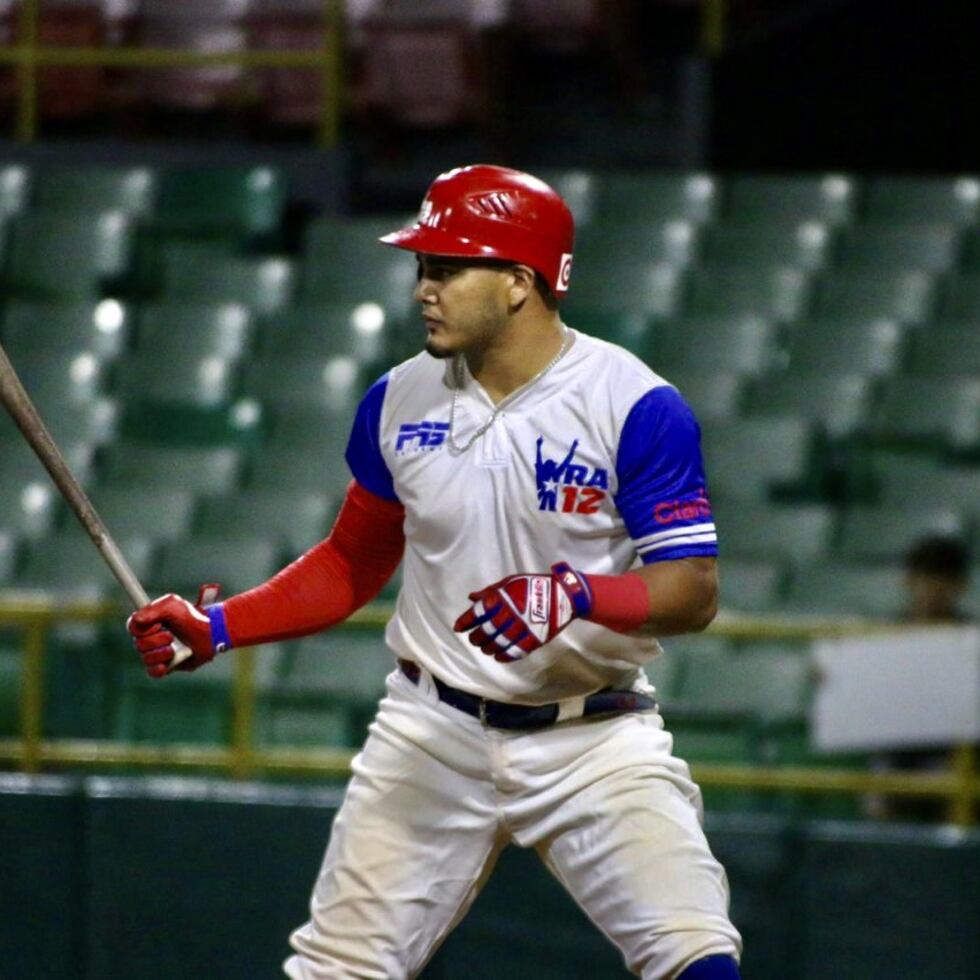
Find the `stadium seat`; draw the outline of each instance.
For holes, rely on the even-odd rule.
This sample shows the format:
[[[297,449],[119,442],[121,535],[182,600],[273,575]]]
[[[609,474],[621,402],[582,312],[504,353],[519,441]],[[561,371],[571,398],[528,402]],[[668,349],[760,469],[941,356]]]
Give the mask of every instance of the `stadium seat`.
[[[354,419],[354,405],[324,405],[295,403],[291,404],[281,403],[270,408],[269,437],[269,448],[276,447],[289,450],[304,450],[311,456],[327,455],[342,459],[352,430]]]
[[[872,433],[879,444],[919,446],[928,449],[970,453],[980,448],[980,379],[973,377],[900,377],[890,380],[874,413]]]
[[[342,498],[352,477],[344,459],[343,450],[347,444],[325,439],[319,450],[307,445],[299,447],[270,444],[256,452],[250,464],[247,486],[251,490],[274,491],[285,487],[292,491],[324,493],[337,500]]]
[[[666,378],[679,392],[692,409],[699,420],[728,420],[736,417],[740,414],[745,384],[745,379],[735,371],[721,371],[711,368],[671,368],[666,374]],[[658,365],[654,362],[650,365],[657,371]]]
[[[594,269],[622,263],[636,265],[642,262],[659,262],[683,266],[690,264],[698,255],[698,226],[691,221],[673,220],[661,222],[644,221],[592,223],[576,233],[573,272],[573,277],[579,267],[584,265]]]
[[[794,374],[825,373],[829,375],[861,374],[871,376],[887,375],[897,369],[902,354],[904,335],[902,324],[898,320],[887,317],[854,317],[845,315],[832,317],[819,317],[801,321],[794,326],[788,342],[788,369]]]
[[[141,487],[137,490],[110,485],[94,486],[90,495],[93,504],[111,534],[122,539],[140,537],[149,538],[154,546],[185,537],[190,533],[195,505],[194,494],[184,488],[175,486]]]
[[[60,499],[53,483],[46,475],[40,472],[33,478],[8,466],[5,458],[4,466],[0,468],[0,533],[4,534],[3,560],[6,564],[13,560],[18,539],[42,536],[51,530],[60,511]]]
[[[81,527],[69,525],[61,531],[30,541],[25,551],[22,566],[15,579],[16,589],[42,590],[79,598],[121,598],[125,594],[91,540]],[[148,536],[138,535],[130,537],[116,536],[116,543],[138,578],[145,581],[152,560],[153,546]]]
[[[818,221],[806,221],[774,224],[717,224],[709,231],[703,251],[706,262],[721,266],[769,266],[786,264],[812,270],[823,268],[831,258],[836,239],[835,230]]]
[[[841,268],[856,271],[891,271],[907,269],[919,269],[934,273],[943,273],[954,267],[960,257],[961,237],[958,227],[949,224],[897,226],[862,224],[847,229],[842,236],[838,260]]]
[[[353,357],[360,364],[371,365],[389,360],[389,352],[395,345],[398,325],[380,304],[371,302],[346,303],[340,302],[288,308],[264,317],[259,326],[262,352],[288,351],[297,356],[303,355],[319,359],[337,356]],[[422,331],[420,323],[420,343]]]
[[[596,203],[597,187],[601,179],[601,175],[588,171],[578,170],[540,168],[534,173],[559,193],[570,209],[575,220],[576,229],[582,230],[593,220]]]
[[[703,420],[702,425],[702,443],[710,493],[718,502],[732,500],[763,502],[776,489],[796,491],[809,486],[816,476],[813,472],[812,445],[814,434],[811,425],[795,417],[772,417],[721,421]]]
[[[940,466],[930,460],[931,465],[908,466],[901,468],[878,464],[876,470],[879,499],[885,506],[898,506],[913,507],[924,501],[930,501],[937,505],[947,505],[954,506],[972,519],[975,525],[980,517],[980,466],[957,465]]]
[[[0,218],[18,214],[27,208],[31,202],[33,183],[33,175],[30,168],[21,164],[5,164],[0,167]]]
[[[159,198],[154,227],[161,231],[186,235],[220,237],[236,241],[275,241],[280,231],[288,199],[288,183],[284,174],[273,166],[258,165],[249,167],[227,166],[189,167],[164,171],[160,179]]]
[[[937,295],[935,276],[922,270],[888,271],[859,271],[839,270],[823,282],[817,296],[815,311],[819,316],[870,320],[880,318],[894,319],[900,322],[918,324],[926,321],[934,314]]]
[[[18,298],[41,300],[94,300],[100,296],[107,284],[122,277],[128,269],[131,249],[131,225],[126,215],[116,210],[97,214],[24,213],[13,222],[5,281],[9,291]]]
[[[414,216],[398,215],[379,219],[318,219],[309,223],[304,244],[304,261],[300,298],[303,304],[312,306],[329,303],[346,303],[354,306],[364,303],[376,303],[396,319],[404,317],[415,303],[413,295],[417,279],[416,259],[410,253],[381,244],[377,237],[402,227],[414,220]]]
[[[774,374],[756,379],[751,386],[747,404],[749,414],[766,416],[771,415],[796,416],[820,425],[827,435],[834,439],[848,437],[863,431],[870,420],[873,394],[871,379],[861,374],[830,375],[816,370],[811,372]]]
[[[163,285],[162,300],[170,302],[178,301],[192,303],[239,303],[253,308],[255,312],[265,314],[277,311],[291,302],[294,287],[295,269],[292,260],[282,257],[207,256],[206,252],[191,248],[168,248],[163,255]]]
[[[943,318],[954,321],[975,319],[980,318],[980,274],[972,272],[952,278],[947,288],[941,311]]]
[[[243,387],[245,393],[274,405],[282,405],[318,407],[331,412],[349,411],[351,420],[367,381],[362,363],[347,355],[316,359],[285,354],[253,360],[246,366]]]
[[[955,500],[935,501],[928,499],[924,502],[907,506],[858,505],[847,508],[843,516],[837,548],[838,554],[846,560],[870,562],[889,560],[899,562],[914,543],[924,536],[937,533],[961,537],[967,536],[968,524],[964,513]]]
[[[108,211],[120,212],[132,218],[146,218],[154,212],[157,192],[158,175],[153,168],[139,166],[124,168],[89,165],[61,166],[39,171],[34,182],[34,207],[40,211],[60,213],[100,213]]]
[[[204,303],[193,304],[168,302],[143,305],[138,313],[136,331],[136,345],[141,356],[156,356],[162,363],[173,357],[186,359],[192,353],[199,357],[214,357],[230,362],[237,362],[252,350],[255,327],[252,311],[241,303]]]
[[[610,266],[598,262],[595,266],[577,265],[572,272],[574,285],[563,304],[563,314],[570,324],[575,324],[580,314],[584,317],[596,310],[611,314],[627,313],[649,317],[668,317],[677,313],[682,303],[685,284],[684,272],[676,266],[664,263],[642,262],[637,264]]]
[[[967,225],[976,223],[980,210],[980,181],[975,177],[943,178],[926,178],[876,177],[868,183],[865,215],[869,220],[882,223],[945,222]]]
[[[250,528],[242,527],[236,535],[224,533],[206,537],[201,533],[165,544],[148,578],[163,591],[173,591],[193,597],[203,582],[221,583],[223,595],[229,596],[263,583],[282,567],[282,549],[277,541],[252,533]]]
[[[225,494],[236,486],[243,466],[242,452],[233,447],[206,448],[200,447],[182,448],[158,445],[131,439],[120,439],[107,449],[102,469],[102,479],[105,483],[128,488],[136,492],[142,487],[158,488],[164,486],[198,495]]]
[[[830,617],[863,616],[881,619],[898,619],[902,613],[902,569],[898,563],[853,564],[838,560],[830,560],[825,562],[805,564],[796,569],[792,577],[783,609],[787,612],[825,615]]]
[[[121,369],[117,392],[124,404],[144,400],[170,404],[214,408],[225,406],[230,402],[236,380],[234,364],[223,358],[209,354],[201,354],[193,347],[181,346],[162,354],[151,347],[142,348],[127,358]]]
[[[651,341],[644,358],[669,378],[675,369],[732,371],[744,376],[760,374],[772,366],[777,356],[777,328],[773,321],[763,316],[751,314],[687,316],[661,322],[651,334]]]
[[[0,336],[9,355],[16,364],[20,358],[31,359],[41,354],[57,356],[70,349],[79,353],[89,350],[102,361],[111,361],[124,351],[129,342],[132,326],[132,316],[129,307],[115,299],[108,299],[95,303],[51,303],[11,302],[5,308]]]
[[[89,350],[66,347],[53,351],[32,347],[25,336],[23,345],[19,345],[17,359],[12,361],[20,379],[28,393],[38,405],[53,406],[60,400],[63,405],[75,407],[92,404],[104,394],[108,372],[107,366]]]
[[[576,308],[572,317],[564,316],[563,310],[563,319],[573,328],[589,335],[618,344],[642,358],[649,346],[653,325],[650,318],[642,313],[623,311],[591,310]]]
[[[980,330],[975,322],[961,322],[937,322],[914,337],[908,360],[908,369],[910,373],[921,376],[952,377],[960,375],[980,375]]]
[[[717,177],[702,173],[665,173],[661,172],[625,173],[596,174],[592,220],[603,222],[661,222],[678,220],[704,224],[713,221],[718,213],[721,191]]]
[[[783,322],[791,323],[807,315],[813,285],[806,270],[786,265],[752,268],[704,266],[691,270],[691,291],[686,312],[701,315],[724,315],[753,314]]]
[[[726,503],[723,499],[713,508],[722,556],[731,555],[738,558],[777,561],[797,565],[818,559],[828,554],[834,543],[837,519],[834,509],[826,504],[776,504]]]
[[[723,538],[722,546],[726,555],[722,559],[720,573],[720,607],[724,610],[761,613],[770,611],[777,607],[782,589],[784,576],[783,569],[778,562],[762,558],[756,559],[727,557],[728,549]],[[726,534],[723,527],[721,533]]]
[[[850,223],[855,217],[859,187],[853,177],[841,174],[821,175],[747,175],[734,178],[730,183],[726,211],[728,219],[738,222],[817,221],[837,226]]]
[[[281,541],[281,553],[297,557],[324,538],[329,530],[330,519],[336,508],[336,500],[323,492],[294,491],[286,484],[275,490],[254,490],[240,491],[203,501],[195,523],[195,528],[207,537],[218,538],[222,535],[240,533],[246,529],[268,540]]]

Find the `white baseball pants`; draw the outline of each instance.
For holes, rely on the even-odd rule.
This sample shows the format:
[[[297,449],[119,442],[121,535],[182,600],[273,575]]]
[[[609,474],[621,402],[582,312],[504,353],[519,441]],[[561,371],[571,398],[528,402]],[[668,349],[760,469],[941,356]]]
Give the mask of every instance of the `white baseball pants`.
[[[290,937],[295,953],[283,966],[292,980],[399,980],[416,976],[447,934],[464,917],[506,843],[534,848],[587,914],[622,952],[630,969],[645,980],[668,980],[701,957],[722,953],[738,957],[742,941],[728,918],[728,885],[724,870],[711,854],[701,827],[701,798],[685,763],[671,755],[672,741],[655,712],[568,722],[530,733],[498,731],[439,701],[431,678],[423,671],[417,687],[396,669],[362,752],[357,755],[343,805],[337,815],[311,902],[311,919]]]

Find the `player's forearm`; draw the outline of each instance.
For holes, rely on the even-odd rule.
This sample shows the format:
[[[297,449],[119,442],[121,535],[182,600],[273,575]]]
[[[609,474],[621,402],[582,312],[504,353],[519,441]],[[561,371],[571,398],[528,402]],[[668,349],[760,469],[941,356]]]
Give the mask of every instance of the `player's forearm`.
[[[587,576],[593,591],[593,610],[588,619],[620,632],[640,635],[666,636],[701,631],[709,625],[717,612],[718,594],[717,566],[714,558],[688,558],[650,564],[620,576]]]
[[[396,569],[404,549],[401,506],[376,497],[357,485],[352,484],[329,537],[292,563],[264,584],[226,600],[222,607],[229,637],[234,646],[253,645],[312,634],[341,622],[377,595]]]

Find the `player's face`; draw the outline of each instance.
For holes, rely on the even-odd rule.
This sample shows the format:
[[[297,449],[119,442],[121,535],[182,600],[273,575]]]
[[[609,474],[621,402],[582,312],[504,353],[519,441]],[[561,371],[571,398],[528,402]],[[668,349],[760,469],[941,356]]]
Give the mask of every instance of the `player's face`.
[[[508,316],[509,265],[475,262],[471,260],[423,255],[418,255],[418,284],[415,291],[427,332],[425,348],[430,355],[439,358],[486,348],[499,333]]]

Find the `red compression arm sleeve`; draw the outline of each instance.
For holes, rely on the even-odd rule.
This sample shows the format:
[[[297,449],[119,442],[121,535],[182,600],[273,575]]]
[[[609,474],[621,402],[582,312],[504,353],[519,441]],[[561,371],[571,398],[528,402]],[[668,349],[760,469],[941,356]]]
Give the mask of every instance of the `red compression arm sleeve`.
[[[633,573],[614,576],[589,574],[585,576],[593,593],[592,611],[586,616],[588,620],[618,632],[629,633],[644,625],[650,615],[650,599],[647,585],[641,576]]]
[[[234,646],[248,646],[311,634],[338,623],[375,597],[397,568],[403,554],[405,541],[403,527],[404,509],[401,504],[377,497],[353,480],[329,536],[265,583],[224,601],[223,608],[230,637]]]

